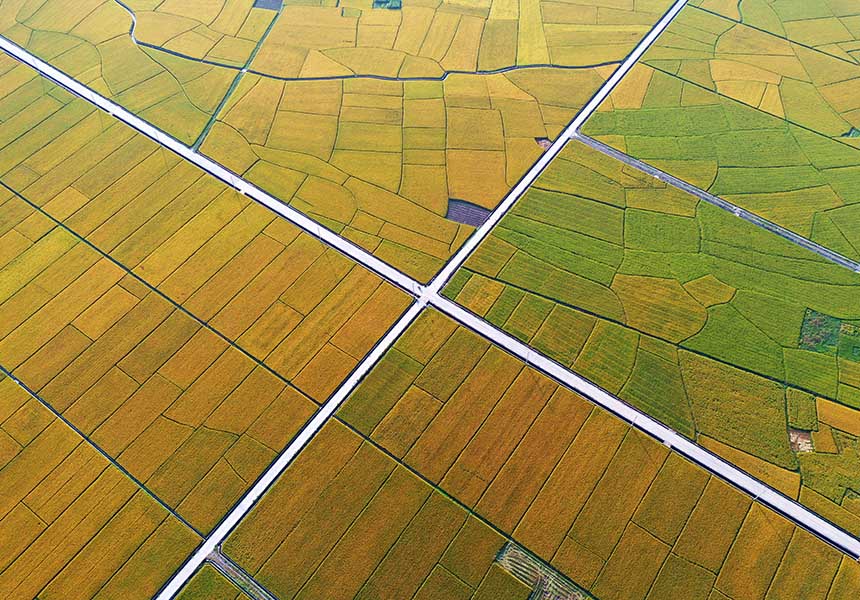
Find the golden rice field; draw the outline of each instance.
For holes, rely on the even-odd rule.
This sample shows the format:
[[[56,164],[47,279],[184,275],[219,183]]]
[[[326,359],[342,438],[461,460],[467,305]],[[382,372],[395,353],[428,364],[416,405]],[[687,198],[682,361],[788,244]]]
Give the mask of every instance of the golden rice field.
[[[406,0],[398,10],[374,9],[372,0],[352,0],[338,2],[316,0],[309,2],[287,2],[250,67],[258,73],[285,78],[347,76],[357,74],[393,77],[437,77],[448,72],[492,71],[515,66],[542,65],[585,66],[621,61],[670,5],[668,0],[625,2],[598,0],[570,3],[533,0],[473,0],[430,2],[423,0]]]
[[[2,156],[2,267],[0,271],[0,362],[199,529],[208,531],[266,467],[322,401],[326,399],[408,304],[406,295],[289,224],[118,123],[106,121],[90,107],[65,95],[56,100],[49,85],[41,98],[23,106],[17,89],[0,100],[13,116],[4,122]],[[15,127],[28,125],[28,136],[18,138]]]
[[[287,82],[249,75],[244,77],[203,143],[201,151],[291,205],[419,280],[429,280],[466,239],[474,227],[446,218],[451,197],[492,210],[543,151],[539,139],[554,138],[611,72],[611,68],[570,71],[536,69],[493,75],[454,75],[443,81],[384,81],[369,79]]]
[[[425,308],[330,417],[324,406],[414,300],[358,263],[5,54],[0,53],[0,597],[21,600],[153,598],[242,498],[310,422],[316,432],[216,549],[234,570],[209,557],[182,585],[178,600],[250,600],[246,575],[279,599],[533,600],[554,585],[574,600],[853,600],[860,597],[860,563],[433,308]],[[420,282],[431,280],[533,165],[672,4],[672,0],[153,0],[0,0],[0,34]],[[572,140],[448,282],[443,295],[856,536],[860,527],[860,275]],[[590,118],[583,132],[852,259],[860,259],[860,99],[860,7],[844,0],[692,0]]]
[[[122,599],[153,595],[198,543],[198,537],[46,408],[9,378],[0,377],[0,509],[0,595],[10,599]]]
[[[339,417],[376,445],[547,562],[598,598],[792,598],[796,597],[849,598],[860,589],[860,568],[856,563],[623,422],[555,383],[438,313],[424,312],[339,412]],[[294,532],[295,507],[272,501],[271,514],[277,512]],[[262,530],[247,528],[247,540],[258,539]],[[280,564],[271,562],[268,567],[282,573]],[[290,480],[301,481],[298,466]]]
[[[334,599],[417,598],[424,600],[462,599],[491,600],[501,598],[526,600],[530,590],[513,576],[493,564],[497,552],[506,540],[502,535],[347,427],[335,421],[326,425],[222,546],[225,553],[280,599],[324,597]]]

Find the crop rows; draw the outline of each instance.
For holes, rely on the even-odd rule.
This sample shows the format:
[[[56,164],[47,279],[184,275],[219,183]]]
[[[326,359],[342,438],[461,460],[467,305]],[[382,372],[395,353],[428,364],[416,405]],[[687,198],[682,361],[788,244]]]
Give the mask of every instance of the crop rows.
[[[857,418],[860,364],[853,352],[811,342],[822,328],[811,314],[837,315],[836,332],[860,317],[856,300],[860,277],[707,204],[637,172],[577,142],[559,157],[452,281],[445,293],[465,306],[687,436],[697,440],[792,497],[799,498],[850,530],[860,532],[860,514],[850,511],[849,490],[858,487],[856,476],[837,493],[822,482],[820,460],[841,465],[840,471],[852,472],[857,436],[848,431],[834,444],[809,416],[804,424],[789,418],[787,410],[802,396],[815,414],[814,396],[839,400]],[[812,448],[793,448],[788,427],[814,433]],[[813,330],[805,341],[803,326]]]
[[[494,75],[454,75],[443,81],[392,82],[367,79],[313,82],[286,82],[249,75],[243,78],[200,150],[292,206],[420,280],[429,280],[474,229],[447,218],[450,197],[491,210],[544,150],[537,141],[556,136],[608,74],[605,70],[561,71],[538,69]]]
[[[89,598],[122,599],[152,595],[199,541],[195,534],[150,497],[71,429],[9,378],[1,377],[0,382],[0,487],[3,491],[0,501],[0,595],[5,598],[27,600],[32,598],[72,600]]]
[[[730,19],[810,47],[848,61],[860,63],[860,10],[855,3],[836,0],[827,0],[820,2],[807,2],[803,0],[718,0],[692,0],[692,4]]]
[[[341,410],[338,416],[385,450],[599,598],[708,598],[710,594],[730,598],[848,597],[858,589],[858,565],[623,422],[563,388],[436,312],[424,313],[379,364]],[[795,565],[809,560],[809,571],[800,571]]]

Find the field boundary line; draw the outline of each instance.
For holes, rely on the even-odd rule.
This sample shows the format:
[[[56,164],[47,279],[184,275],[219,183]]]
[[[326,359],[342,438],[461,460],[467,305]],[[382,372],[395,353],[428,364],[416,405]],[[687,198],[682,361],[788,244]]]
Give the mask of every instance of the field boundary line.
[[[427,306],[433,306],[465,327],[498,345],[545,375],[578,393],[675,450],[695,463],[739,488],[761,503],[856,559],[860,557],[860,541],[795,501],[788,498],[607,392],[439,294],[446,283],[563,148],[584,122],[597,108],[686,4],[688,0],[677,0],[580,111],[550,147],[510,191],[484,224],[474,232],[428,285],[423,285],[397,269],[268,194],[208,157],[204,156],[1,36],[0,48],[64,88],[94,104],[133,128],[283,217],[301,229],[409,293],[417,299],[379,341],[221,522],[157,594],[157,600],[169,600],[181,589],[211,552],[215,550],[330,418],[382,356]]]
[[[169,579],[155,598],[159,600],[169,600],[175,597],[211,553],[219,549],[221,544],[235,527],[256,504],[263,495],[275,482],[281,474],[327,422],[363,379],[421,312],[430,301],[429,295],[423,295],[405,312],[364,358],[330,398],[322,405],[308,422],[264,472],[251,488],[186,561],[184,565]]]
[[[212,176],[281,216],[307,233],[339,251],[348,257],[417,298],[423,294],[424,286],[392,266],[352,242],[319,224],[303,213],[277,199],[210,158],[203,155],[131,112],[103,96],[4,37],[0,34],[0,49],[32,68],[48,79],[96,106],[152,140],[195,165]]]
[[[579,141],[589,147],[704,201],[736,216],[752,224],[839,265],[860,274],[860,263],[844,256],[790,230],[683,180],[578,131],[570,133],[570,140]]]
[[[151,498],[178,521],[201,539],[205,538],[204,534],[192,525],[141,481],[131,473],[92,439],[72,423],[61,413],[35,391],[30,388],[8,369],[0,365],[0,375],[4,375],[27,394],[51,413],[57,419],[70,429],[80,438],[82,442],[88,445],[107,461],[112,466],[117,469],[126,477],[141,491]]]

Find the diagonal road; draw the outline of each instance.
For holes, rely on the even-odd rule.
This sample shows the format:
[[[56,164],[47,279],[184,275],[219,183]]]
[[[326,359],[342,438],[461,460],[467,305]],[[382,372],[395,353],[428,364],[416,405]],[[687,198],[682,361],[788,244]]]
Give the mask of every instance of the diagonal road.
[[[569,138],[583,143],[592,148],[704,201],[733,214],[755,225],[773,233],[824,258],[850,270],[860,273],[860,262],[854,261],[838,253],[816,243],[785,228],[693,185],[584,134],[578,131],[573,131]]]
[[[686,4],[687,0],[677,0],[591,99],[566,129],[507,195],[482,226],[478,228],[433,280],[425,286],[278,200],[207,157],[188,147],[1,36],[0,49],[34,68],[44,76],[113,115],[138,131],[285,218],[305,231],[412,295],[416,300],[319,410],[304,428],[158,594],[157,600],[168,600],[175,596],[197,569],[220,544],[334,413],[376,363],[427,306],[431,306],[528,363],[532,367],[585,397],[672,448],[703,468],[740,488],[762,503],[854,558],[860,558],[860,541],[793,500],[783,495],[629,405],[439,294],[447,282],[566,144]]]

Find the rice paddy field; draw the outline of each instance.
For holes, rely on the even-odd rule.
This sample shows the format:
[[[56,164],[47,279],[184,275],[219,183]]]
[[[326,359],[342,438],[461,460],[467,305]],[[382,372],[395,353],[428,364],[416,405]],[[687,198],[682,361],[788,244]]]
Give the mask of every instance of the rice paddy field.
[[[0,101],[14,113],[6,123],[29,124],[29,135],[19,138],[14,127],[4,129],[2,207],[3,246],[0,363],[86,434],[202,532],[210,529],[243,493],[409,303],[406,295],[284,221],[120,124],[107,121],[87,105],[46,85],[43,96],[27,103],[19,87]],[[57,123],[72,125],[58,133]]]
[[[662,0],[9,0],[0,2],[0,34],[388,264],[401,280],[357,252],[336,250],[318,230],[255,201],[14,58],[0,51],[0,597],[13,599],[346,600],[854,600],[860,596],[860,561],[823,526],[800,527],[777,502],[740,491],[706,460],[689,461],[668,445],[545,375],[554,372],[511,337],[649,415],[854,537],[860,539],[860,275],[777,233],[773,223],[851,260],[860,260],[860,8],[842,0],[692,0],[632,67],[627,57],[674,3]],[[429,283],[547,150],[555,157],[455,272],[440,293],[472,313],[453,310]],[[639,170],[624,153],[772,222],[763,228]],[[621,152],[617,157],[581,136],[552,145],[622,63],[626,74],[579,131]],[[486,333],[487,322],[510,336]]]
[[[856,473],[857,433],[818,425],[816,398],[847,411],[849,421],[860,419],[858,368],[852,333],[860,316],[860,276],[782,239],[576,142],[565,150],[453,279],[445,293],[454,300],[675,429],[767,480],[788,495],[820,508],[826,506],[833,519],[856,532],[860,530],[860,514],[851,511],[856,480],[848,484],[843,474]],[[818,442],[799,450],[792,442],[792,431],[810,432]],[[843,482],[841,487],[823,485],[834,476]]]
[[[0,376],[0,480],[3,492],[0,501],[0,592],[4,598],[78,599],[145,597],[155,593],[164,581],[198,543],[199,538],[192,530],[176,518],[46,407],[8,377]]]
[[[327,425],[224,544],[224,552],[281,598],[316,598],[322,589],[343,598],[411,597],[442,598],[453,596],[427,590],[443,574],[460,582],[462,598],[525,598],[531,590],[505,570],[504,545],[516,544],[556,576],[599,598],[792,598],[802,590],[812,597],[849,598],[858,591],[858,565],[621,421],[558,385],[437,312],[424,312],[338,413],[339,419]],[[518,592],[483,597],[481,590],[495,571]],[[797,570],[796,562],[809,562],[809,572]],[[412,549],[408,567],[404,563],[407,544]],[[264,532],[278,532],[261,544]]]
[[[474,230],[474,226],[449,218],[450,199],[492,210],[544,150],[539,141],[555,137],[609,74],[612,67],[580,70],[531,69],[491,75],[453,75],[442,81],[386,81],[362,78],[320,81],[281,81],[254,75],[244,77],[204,141],[201,151],[255,184],[419,280],[429,280]]]

